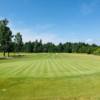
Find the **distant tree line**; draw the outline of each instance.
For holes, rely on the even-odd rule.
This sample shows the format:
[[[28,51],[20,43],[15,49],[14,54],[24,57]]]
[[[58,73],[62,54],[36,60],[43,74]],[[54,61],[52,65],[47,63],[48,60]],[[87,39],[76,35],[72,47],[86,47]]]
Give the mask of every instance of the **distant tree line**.
[[[22,52],[29,52],[38,53],[43,52],[54,53],[52,52],[61,53],[85,53],[92,54],[98,47],[98,46],[94,44],[90,45],[85,43],[80,42],[78,43],[74,43],[68,42],[64,43],[60,43],[57,45],[56,45],[51,42],[50,42],[43,44],[41,39],[40,41],[36,40],[36,41],[32,42],[31,41],[29,42],[24,43],[22,48]]]
[[[7,19],[1,20],[0,21],[0,51],[3,52],[4,57],[6,52],[8,53],[8,57],[9,56],[9,52],[13,52],[17,53],[22,52],[37,53],[80,53],[95,54],[100,54],[100,47],[98,45],[94,44],[90,45],[90,44],[80,42],[78,43],[74,43],[68,42],[64,43],[60,43],[57,45],[51,42],[45,43],[42,42],[42,40],[36,40],[32,42],[31,41],[27,42],[24,43],[22,37],[21,33],[19,32],[14,35],[11,30],[8,26],[9,21]]]

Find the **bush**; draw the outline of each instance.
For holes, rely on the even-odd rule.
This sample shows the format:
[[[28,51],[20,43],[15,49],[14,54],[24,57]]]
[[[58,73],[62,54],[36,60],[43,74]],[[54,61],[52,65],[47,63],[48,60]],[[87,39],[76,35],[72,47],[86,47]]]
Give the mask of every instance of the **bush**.
[[[95,56],[96,55],[100,55],[100,47],[98,48],[94,51]]]

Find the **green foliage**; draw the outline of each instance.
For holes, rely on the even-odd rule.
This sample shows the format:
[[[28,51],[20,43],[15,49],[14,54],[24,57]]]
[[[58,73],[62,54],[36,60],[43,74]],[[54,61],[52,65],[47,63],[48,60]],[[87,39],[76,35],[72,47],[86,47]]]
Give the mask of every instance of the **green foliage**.
[[[100,47],[98,47],[93,53],[97,55],[100,55]]]
[[[33,52],[33,47],[31,42],[26,42],[23,46],[23,51],[26,52]]]
[[[42,52],[42,40],[39,41],[37,40],[33,42],[33,52],[38,53],[38,52]]]
[[[20,52],[22,49],[23,43],[22,36],[19,31],[15,36],[14,40],[15,44],[15,51]]]
[[[43,52],[51,52],[62,53],[66,52],[67,53],[83,53],[92,54],[94,51],[98,46],[96,45],[91,45],[79,42],[80,43],[73,43],[69,42],[63,43],[65,44],[60,43],[57,45],[56,45],[51,42],[50,42],[43,44],[41,39],[40,41],[37,40],[33,42],[29,41],[31,42],[26,42],[23,46],[23,51],[26,52],[32,52],[36,53]]]
[[[12,41],[12,33],[10,29],[7,25],[8,25],[8,20],[6,19],[2,20],[0,20],[0,41],[1,49],[2,49],[4,53],[4,57],[5,55],[6,50],[9,54],[10,45]],[[8,54],[8,56],[9,56],[9,55]]]
[[[14,38],[14,40],[12,43],[12,33],[10,29],[7,25],[8,25],[8,20],[6,19],[2,20],[0,20],[0,51],[3,51],[5,53],[6,51],[10,52],[8,51],[17,52],[32,52],[37,53],[46,52],[50,53],[48,52],[52,53],[50,52],[63,53],[81,53],[94,54],[92,53],[96,54],[100,54],[98,53],[99,51],[95,49],[98,47],[98,46],[94,44],[92,45],[80,42],[78,43],[74,43],[68,42],[64,43],[60,43],[57,45],[53,44],[55,43],[50,42],[43,44],[41,39],[40,41],[38,40],[36,40],[31,42],[31,41],[24,43],[23,42],[22,36],[19,31],[18,33],[17,33]]]

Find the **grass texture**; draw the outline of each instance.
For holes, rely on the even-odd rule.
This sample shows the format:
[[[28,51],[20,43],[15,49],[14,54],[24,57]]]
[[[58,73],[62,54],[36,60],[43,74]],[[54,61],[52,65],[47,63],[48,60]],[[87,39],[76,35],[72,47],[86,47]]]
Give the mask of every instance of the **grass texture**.
[[[82,54],[77,54],[57,53],[41,53],[35,54],[25,54],[25,56],[19,57],[12,57],[8,59],[4,59],[0,60],[0,100],[99,100],[100,98],[100,57],[98,56]]]

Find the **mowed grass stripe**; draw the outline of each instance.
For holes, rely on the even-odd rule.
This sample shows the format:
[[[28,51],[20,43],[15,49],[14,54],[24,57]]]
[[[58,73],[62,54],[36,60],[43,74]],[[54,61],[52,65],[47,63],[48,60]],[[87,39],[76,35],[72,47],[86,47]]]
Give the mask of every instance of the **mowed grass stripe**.
[[[32,70],[34,63],[31,62],[30,64],[26,64],[27,67],[26,68],[22,73],[19,74],[24,77],[29,77],[30,76],[31,78],[30,74]]]
[[[64,64],[59,61],[61,60],[56,60],[58,61],[54,60],[54,62],[56,66],[59,71],[60,75],[63,76],[68,75],[68,77],[70,73],[67,66],[67,68],[66,68],[62,65]],[[57,62],[58,62],[58,63],[57,64]]]
[[[47,60],[46,61],[46,65],[44,65],[48,67],[46,68],[47,72],[47,77],[54,77],[56,73],[54,73],[54,71],[52,67],[51,60],[49,59]]]
[[[74,70],[75,69],[77,71],[77,75],[81,75],[84,74],[80,67],[83,67],[81,65],[79,66],[78,67],[77,63],[73,63],[75,64],[72,64]]]
[[[35,67],[35,63],[32,63],[25,74],[26,78],[27,77],[33,77],[33,72],[31,71],[33,71]],[[26,75],[27,75],[28,76],[26,76]]]
[[[34,61],[32,66],[31,67],[29,74],[28,72],[29,76],[33,77],[37,77],[36,76],[35,73],[36,75],[36,70],[37,70],[39,66],[37,65],[39,64],[38,61]]]
[[[62,76],[62,72],[63,74],[64,75],[63,71],[64,73],[64,70],[60,64],[58,64],[59,62],[57,64],[54,58],[52,61],[52,63],[54,67],[55,65],[54,70],[57,74],[57,76]],[[67,70],[66,69],[66,71],[67,71]]]
[[[56,59],[52,59],[48,62],[51,63],[51,68],[54,76],[57,77],[62,74],[59,73],[58,65],[59,66],[58,64],[57,66],[54,60]]]
[[[48,66],[49,68],[48,61],[46,60],[42,60],[41,65],[40,63],[41,67],[40,65],[41,68],[39,69],[40,75],[40,76],[45,77],[49,77]]]
[[[18,70],[16,70],[15,77],[22,77],[22,75],[21,75],[24,71],[25,70],[28,68],[27,64],[23,63],[25,64]],[[30,65],[29,63],[28,65]]]
[[[72,70],[70,66],[70,65],[64,63],[63,61],[59,60],[58,62],[60,63],[58,63],[61,68],[62,66],[63,70],[62,75],[64,76],[65,75],[66,77],[66,75],[69,76],[73,73],[71,73],[72,71],[70,70]],[[61,62],[62,62],[62,63],[61,64]],[[64,74],[64,75],[63,75],[63,74]]]
[[[60,63],[58,64],[62,65],[65,70],[64,72],[66,73],[64,74],[69,76],[75,73],[76,74],[77,73],[76,69],[73,69],[73,65],[70,64],[69,60],[64,58],[63,56],[65,55],[63,54],[64,55],[59,55],[60,60],[59,61]],[[65,57],[68,56],[69,57],[67,54]]]
[[[38,73],[38,77],[45,77],[46,73],[45,75],[45,60],[41,60],[43,61],[40,61],[40,64],[37,71]]]
[[[100,72],[100,64],[99,60],[94,61],[93,56],[92,59],[90,55],[89,58],[87,55],[83,56],[85,55],[80,56],[82,55],[77,56],[79,55],[69,54],[40,54],[40,58],[39,56],[38,58],[39,54],[35,55],[33,55],[34,60],[33,58],[32,60],[32,56],[28,58],[27,57],[27,61],[22,59],[22,60],[19,61],[19,60],[15,62],[11,62],[11,66],[9,61],[9,63],[4,63],[0,64],[0,77],[30,77],[44,77],[42,78],[48,77],[46,78],[53,77],[70,76],[79,75],[89,74],[93,73]],[[85,59],[88,57],[88,60]],[[36,58],[36,59],[34,58],[35,56]]]
[[[80,70],[78,70],[75,66],[75,64],[68,62],[67,63],[66,62],[64,66],[66,66],[66,68],[70,70],[70,75],[69,73],[70,76],[73,75],[81,74]],[[63,60],[63,62],[64,62],[64,61]]]
[[[49,66],[47,67],[48,73],[48,77],[53,77],[55,74],[52,69],[52,67],[49,63],[49,60],[46,61],[46,66]]]
[[[70,63],[66,63],[67,68],[69,66],[71,71],[71,75],[75,75],[79,74],[80,75],[81,74],[80,70],[77,69],[75,65],[76,64]]]
[[[36,61],[36,65],[34,66],[36,66],[32,72],[33,77],[43,77],[41,76],[40,75],[40,71],[39,70],[41,66],[41,61]]]
[[[40,64],[40,68],[38,69],[39,73],[39,75],[45,77],[47,74],[46,67],[49,67],[47,66],[46,65],[46,60],[43,59]]]
[[[83,64],[85,65],[77,63],[77,66],[81,66],[78,68],[85,74],[89,74],[95,72],[97,70],[94,70],[94,67],[92,70],[90,65],[87,65]]]
[[[51,62],[54,63],[56,74],[57,72],[57,77],[58,77],[62,76],[62,72],[64,76],[63,69],[60,67],[63,67],[58,64],[60,62],[56,63],[55,59]],[[67,71],[67,70],[66,69],[66,71]]]
[[[92,64],[91,63],[89,60],[88,63],[82,63],[81,60],[78,64],[78,62],[74,65],[84,74],[89,74],[93,73],[97,71],[95,66]]]
[[[11,62],[11,66],[10,67],[10,61],[8,66],[8,64],[3,62],[2,67],[0,64],[0,76],[1,80],[0,81],[0,100],[29,100],[33,99],[50,100],[61,100],[65,99],[78,100],[99,100],[100,98],[100,62],[99,64],[100,60],[99,57],[93,56],[92,57],[87,55],[82,54],[40,54],[36,53],[38,54],[33,54],[29,55],[27,59],[25,58],[26,59],[19,58],[20,60],[16,59],[16,63]],[[98,74],[95,72],[99,72]],[[1,77],[5,77],[3,78],[1,78]],[[92,75],[90,74],[93,73]],[[77,77],[80,76],[82,77]],[[96,58],[96,62],[95,60]],[[9,75],[9,79],[8,77]]]
[[[72,68],[75,66],[71,63],[70,62],[70,61],[64,58],[62,57],[64,56],[59,55],[60,61],[61,63],[62,61],[62,65],[66,68],[66,73],[67,71],[66,75],[72,75],[77,73],[78,72],[80,71],[76,70],[76,68]],[[70,72],[70,74],[67,73]]]
[[[59,55],[60,60],[59,61],[61,64],[64,70],[64,74],[65,74],[65,76],[70,76],[73,75],[75,73],[76,74],[77,73],[76,68],[75,69],[73,69],[73,65],[72,64],[70,64],[69,59],[64,58],[67,56],[69,57],[67,54],[65,57],[63,57],[64,55]],[[61,62],[62,62],[62,63]],[[63,73],[62,73],[63,74]],[[64,76],[64,75],[63,76]]]
[[[99,66],[89,63],[90,64],[86,63],[85,62],[84,66],[87,66],[87,70],[89,73],[94,72],[95,73],[96,72],[100,72],[100,66],[98,65]]]
[[[42,70],[44,78],[45,77],[50,77],[49,68],[50,67],[48,63],[48,60],[45,60],[42,67],[43,67]]]
[[[5,67],[1,69],[0,70],[0,76],[8,74],[10,71],[14,71],[12,69],[14,66],[13,67],[11,66],[8,67],[8,65],[5,69]]]
[[[20,68],[24,66],[24,64],[22,65],[22,64],[18,66],[14,65],[13,67],[9,67],[3,70],[0,70],[0,76],[3,77],[1,76],[8,77],[15,77],[15,75],[14,75],[17,71],[18,70],[22,69]]]
[[[80,69],[83,73],[87,73],[91,72],[91,68],[89,68],[90,66],[89,65],[85,65],[84,63],[84,65],[81,63],[82,64],[78,63],[75,65],[79,66],[81,66],[77,68]]]
[[[6,63],[0,64],[0,70],[5,70],[7,68],[11,68],[9,67],[13,68],[22,64],[22,62],[16,62],[18,63],[12,62],[8,62],[10,63]]]
[[[26,67],[24,63],[22,65],[18,67],[15,71],[12,72],[12,75],[15,77],[21,77],[21,75],[24,69],[26,69]]]
[[[49,58],[48,63],[50,66],[53,76],[54,77],[55,77],[59,76],[59,72],[57,68],[56,69],[57,65],[56,67],[55,64],[51,61],[54,59],[50,59]]]
[[[22,67],[18,67],[15,71],[16,72],[12,72],[15,73],[13,75],[17,76],[17,74],[20,76],[24,76],[25,74],[25,76],[29,74],[25,73],[30,67],[31,64],[32,64],[34,63],[29,63],[25,62],[26,63],[22,63],[24,64],[20,66]]]
[[[89,60],[86,64],[86,61],[85,63],[80,61],[81,62],[77,62],[77,64],[76,62],[77,68],[81,70],[83,74],[89,74],[93,73],[97,71],[97,65],[93,66],[95,65],[91,62]],[[79,66],[80,66],[80,67],[79,68]],[[100,67],[99,66],[99,68],[100,68]]]
[[[80,71],[76,69],[78,68],[75,68],[74,64],[76,63],[74,63],[69,61],[69,59],[62,58],[64,57],[61,55],[59,55],[59,56],[61,60],[60,62],[62,62],[64,66],[66,66],[68,72],[69,72],[70,69],[70,75],[75,75],[78,73],[80,74]],[[66,75],[69,75],[68,73]],[[67,57],[69,58],[69,56]],[[65,57],[66,57],[66,56],[65,55]]]

